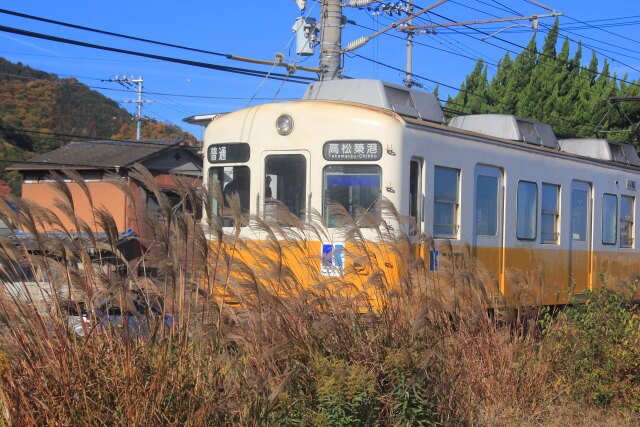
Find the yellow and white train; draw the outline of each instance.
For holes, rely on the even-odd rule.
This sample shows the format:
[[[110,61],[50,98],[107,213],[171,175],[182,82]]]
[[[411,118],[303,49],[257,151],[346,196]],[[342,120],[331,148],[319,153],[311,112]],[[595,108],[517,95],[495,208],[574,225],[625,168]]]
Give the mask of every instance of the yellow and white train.
[[[640,161],[633,147],[600,139],[557,140],[550,126],[509,115],[473,115],[456,117],[446,124],[439,102],[432,94],[376,80],[337,80],[312,83],[300,101],[272,103],[242,109],[219,117],[208,125],[204,139],[205,184],[216,179],[228,195],[237,191],[242,210],[258,217],[270,216],[274,200],[303,220],[311,208],[321,213],[330,233],[326,241],[310,241],[311,251],[317,253],[317,275],[332,275],[353,261],[338,255],[343,249],[332,204],[339,204],[357,221],[358,212],[366,211],[369,218],[381,215],[378,200],[386,197],[400,213],[414,219],[412,230],[432,236],[436,244],[424,252],[425,268],[437,273],[443,257],[464,269],[471,255],[490,272],[502,298],[510,296],[509,271],[521,271],[530,283],[541,283],[538,304],[564,304],[573,295],[601,286],[604,281],[614,282],[627,279],[640,272],[636,220],[640,174]],[[375,231],[364,226],[361,233],[375,240]],[[221,219],[225,227],[234,226],[230,219]]]

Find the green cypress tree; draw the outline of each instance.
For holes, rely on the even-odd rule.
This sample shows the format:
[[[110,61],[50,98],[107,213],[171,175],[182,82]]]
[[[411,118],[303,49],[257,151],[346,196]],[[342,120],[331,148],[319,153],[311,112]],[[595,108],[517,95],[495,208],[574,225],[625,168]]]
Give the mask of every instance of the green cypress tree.
[[[602,70],[598,76],[595,79],[591,87],[590,95],[591,101],[591,120],[588,122],[595,127],[601,120],[603,120],[599,127],[602,129],[611,129],[616,121],[615,115],[612,114],[606,115],[609,106],[607,98],[614,95],[615,90],[612,90],[615,85],[615,80],[612,85],[612,79],[610,74],[608,61],[605,59]],[[614,137],[616,135],[611,134],[610,137]]]
[[[544,97],[542,102],[543,107],[540,113],[544,121],[552,125],[556,133],[561,136],[570,135],[571,128],[570,119],[573,114],[573,105],[570,100],[570,94],[573,74],[572,73],[572,67],[575,59],[570,59],[570,47],[569,40],[565,37],[561,50],[557,56],[553,67],[554,71],[546,85],[551,92],[550,96]],[[552,63],[547,66],[551,67]]]
[[[529,84],[533,70],[535,69],[537,58],[537,52],[536,37],[534,33],[531,39],[525,50],[518,54],[512,64],[508,73],[507,86],[503,99],[509,101],[509,112],[513,114],[522,114],[518,105],[522,102],[520,98],[522,92]]]
[[[445,106],[447,108],[467,114],[476,114],[486,112],[487,89],[488,89],[487,69],[482,59],[479,59],[476,64],[472,73],[468,75],[457,95],[453,98],[449,97]]]
[[[511,79],[512,69],[513,64],[508,51],[503,58],[498,63],[498,68],[496,73],[491,80],[487,90],[488,111],[494,113],[511,114],[515,114],[516,98],[516,93],[509,90],[509,83]]]
[[[558,35],[558,19],[553,25],[544,41],[542,52],[537,57],[534,68],[532,70],[528,83],[520,93],[518,97],[517,110],[517,114],[537,120],[542,120],[549,117],[549,112],[545,107],[545,103],[553,105],[557,96],[557,79],[558,73],[562,73],[563,68],[562,64],[556,55],[556,46]]]
[[[625,114],[621,114],[616,111],[603,118],[610,107],[607,98],[616,95],[640,97],[640,78],[635,82],[618,84],[617,75],[610,76],[609,63],[605,60],[600,73],[598,59],[594,51],[587,67],[581,65],[583,50],[579,42],[575,55],[570,57],[570,42],[566,37],[559,53],[556,49],[559,31],[559,23],[557,19],[545,39],[542,50],[538,53],[535,33],[526,48],[512,60],[508,52],[499,62],[497,71],[489,83],[487,79],[487,70],[482,60],[478,62],[461,87],[461,91],[453,98],[449,97],[446,106],[463,114],[486,112],[514,114],[550,124],[559,137],[594,137],[594,127],[603,119],[600,129],[609,130],[622,129],[628,131],[634,129],[624,115],[636,123],[640,121],[640,102],[620,104]],[[627,134],[606,134],[613,139],[623,139]],[[640,141],[640,130],[636,139]]]

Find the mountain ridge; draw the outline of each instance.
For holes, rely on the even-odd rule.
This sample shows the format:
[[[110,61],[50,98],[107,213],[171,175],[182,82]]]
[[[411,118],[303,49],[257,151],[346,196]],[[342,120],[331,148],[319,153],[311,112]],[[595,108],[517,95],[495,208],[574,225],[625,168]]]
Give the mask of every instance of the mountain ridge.
[[[64,145],[72,140],[101,139],[134,140],[136,132],[134,117],[116,102],[93,89],[74,78],[61,78],[56,75],[30,67],[21,63],[13,63],[0,57],[0,179],[6,183],[8,187],[0,182],[0,197],[6,197],[9,186],[13,194],[20,194],[20,177],[18,173],[4,170],[13,163],[26,160],[34,155],[46,152]],[[176,126],[151,119],[147,119],[142,129],[142,140],[180,138],[192,143],[196,142],[194,137]]]

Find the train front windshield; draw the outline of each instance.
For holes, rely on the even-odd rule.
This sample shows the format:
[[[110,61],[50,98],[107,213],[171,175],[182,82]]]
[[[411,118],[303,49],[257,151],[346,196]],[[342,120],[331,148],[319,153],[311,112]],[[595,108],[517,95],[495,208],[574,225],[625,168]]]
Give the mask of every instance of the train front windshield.
[[[325,168],[323,176],[324,208],[324,217],[329,227],[336,227],[340,225],[340,209],[335,209],[335,205],[340,205],[353,220],[359,221],[359,214],[367,212],[370,218],[380,219],[381,215],[378,203],[381,193],[381,167],[374,165],[330,165]]]
[[[248,213],[249,209],[250,181],[250,169],[246,166],[223,166],[219,167],[214,167],[210,168],[209,177],[210,181],[219,183],[224,199],[224,207],[228,209],[231,198],[235,196],[239,197],[241,213]],[[230,213],[223,214],[222,207],[216,197],[211,197],[212,210],[218,217],[222,213],[222,225],[226,227],[233,226],[234,221]]]

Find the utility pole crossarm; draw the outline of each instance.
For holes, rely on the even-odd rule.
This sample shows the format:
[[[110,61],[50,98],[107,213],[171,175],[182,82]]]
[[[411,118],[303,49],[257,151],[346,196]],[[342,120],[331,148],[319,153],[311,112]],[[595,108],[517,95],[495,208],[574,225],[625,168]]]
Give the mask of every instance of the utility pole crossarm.
[[[121,84],[126,87],[131,87],[130,85],[134,84],[138,87],[136,91],[138,96],[136,100],[126,100],[121,102],[128,103],[137,103],[137,110],[135,115],[136,127],[136,140],[140,141],[141,137],[142,123],[143,119],[142,114],[142,107],[144,103],[152,102],[154,101],[144,100],[143,97],[143,79],[141,76],[136,79],[132,75],[129,79],[126,74],[121,77],[116,76],[116,77],[112,79],[104,80],[102,81],[115,82]]]
[[[402,27],[402,31],[410,31],[420,29],[431,29],[435,28],[448,27],[472,25],[476,25],[492,23],[506,22],[510,22],[524,20],[534,20],[543,18],[563,16],[563,13],[554,12],[549,14],[523,16],[515,17],[480,20],[460,22],[442,23],[423,25],[411,25]]]
[[[416,12],[370,35],[359,38],[350,43],[344,50],[344,52],[347,52],[355,50],[361,47],[369,41],[375,37],[384,33],[390,30],[398,27],[406,22],[411,20],[416,17],[423,14],[436,7],[442,4],[447,2],[449,0],[441,0]]]

